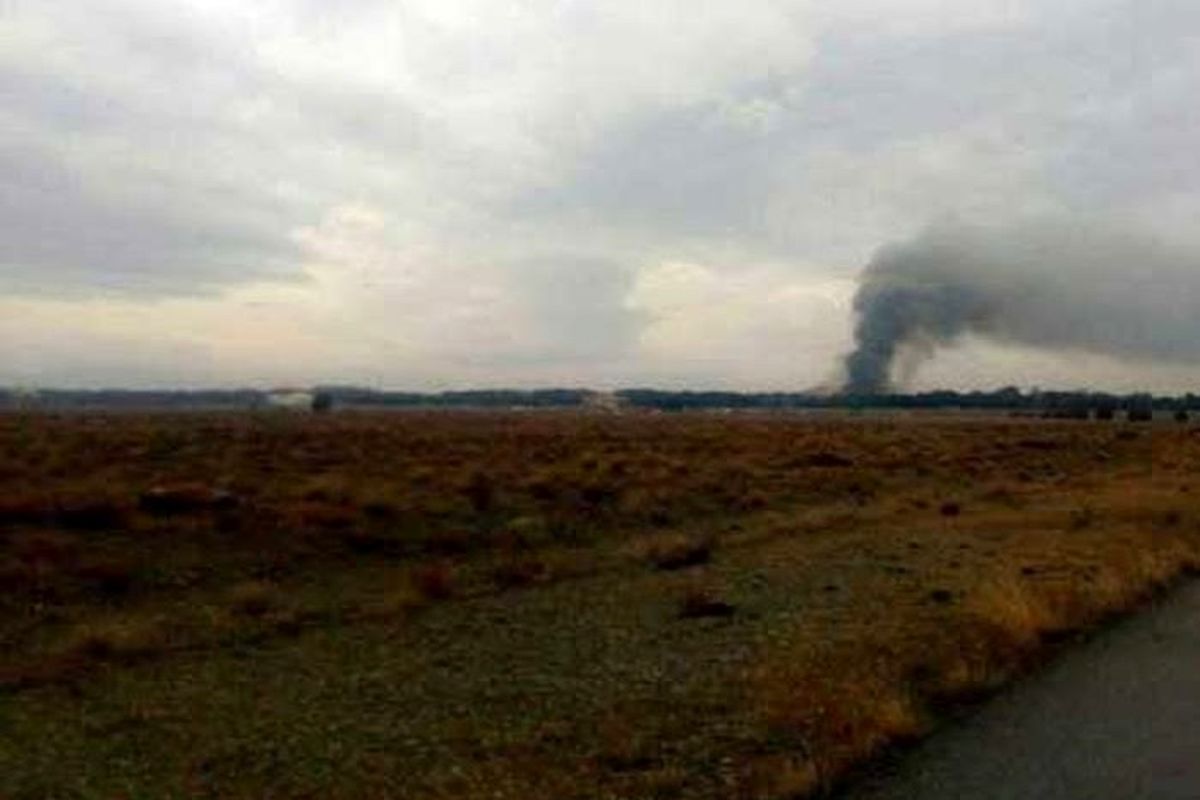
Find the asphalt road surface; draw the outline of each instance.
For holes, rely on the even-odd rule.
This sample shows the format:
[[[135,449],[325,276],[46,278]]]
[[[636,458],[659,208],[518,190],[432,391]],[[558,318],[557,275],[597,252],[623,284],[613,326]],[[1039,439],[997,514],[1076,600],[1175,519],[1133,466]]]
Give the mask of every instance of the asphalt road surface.
[[[1200,799],[1200,581],[1193,581],[1176,591],[1152,609],[1117,626],[1055,661],[1045,670],[984,705],[978,712],[945,728],[917,748],[881,768],[842,795],[847,800],[979,800],[1067,798],[1084,800]]]

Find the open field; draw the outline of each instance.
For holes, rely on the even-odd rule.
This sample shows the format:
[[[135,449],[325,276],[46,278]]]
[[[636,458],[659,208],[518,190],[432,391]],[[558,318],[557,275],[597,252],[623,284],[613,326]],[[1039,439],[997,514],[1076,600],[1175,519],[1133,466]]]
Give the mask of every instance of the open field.
[[[956,417],[848,417],[347,412],[338,414],[0,415],[0,797],[784,798],[826,789],[871,753],[926,732],[948,707],[989,692],[1035,662],[1046,646],[1126,609],[1200,563],[1200,436],[1190,427]]]

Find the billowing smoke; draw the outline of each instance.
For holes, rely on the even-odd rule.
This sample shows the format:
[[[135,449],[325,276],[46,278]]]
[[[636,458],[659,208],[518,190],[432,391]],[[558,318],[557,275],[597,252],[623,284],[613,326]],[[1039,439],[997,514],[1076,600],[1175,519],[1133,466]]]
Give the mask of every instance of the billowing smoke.
[[[890,390],[899,372],[907,372],[939,348],[968,333],[1003,342],[1047,348],[1081,350],[1129,359],[1200,363],[1200,249],[1168,243],[1153,235],[1093,223],[1047,221],[999,226],[935,225],[907,242],[883,247],[868,265],[853,304],[858,315],[855,350],[845,358],[847,393],[874,394]]]

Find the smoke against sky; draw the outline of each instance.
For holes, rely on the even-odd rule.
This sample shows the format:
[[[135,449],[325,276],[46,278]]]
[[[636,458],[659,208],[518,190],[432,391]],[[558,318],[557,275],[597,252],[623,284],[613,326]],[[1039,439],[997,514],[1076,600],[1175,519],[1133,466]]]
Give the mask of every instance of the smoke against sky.
[[[879,393],[893,387],[897,371],[912,372],[920,360],[970,334],[1005,342],[1047,349],[1079,350],[1126,360],[1200,364],[1200,247],[1169,243],[1160,236],[1126,228],[1115,222],[1058,219],[987,225],[939,224],[908,241],[883,247],[868,265],[853,304],[858,317],[855,333],[856,348],[846,359],[846,390],[855,393]]]
[[[905,241],[945,216],[988,223],[1014,212],[1070,219],[1110,218],[1173,239],[1184,237],[1200,216],[1200,117],[1193,90],[1200,80],[1200,6],[1188,0],[887,0],[758,0],[735,4],[457,0],[313,2],[309,0],[112,0],[102,3],[12,0],[0,14],[0,384],[109,385],[354,382],[423,389],[458,385],[645,384],[791,389],[829,382],[831,366],[853,347],[854,297],[860,271],[883,242]],[[1032,382],[1191,385],[1190,373],[1126,359],[1092,368],[1000,330],[971,326],[914,376],[955,386]]]

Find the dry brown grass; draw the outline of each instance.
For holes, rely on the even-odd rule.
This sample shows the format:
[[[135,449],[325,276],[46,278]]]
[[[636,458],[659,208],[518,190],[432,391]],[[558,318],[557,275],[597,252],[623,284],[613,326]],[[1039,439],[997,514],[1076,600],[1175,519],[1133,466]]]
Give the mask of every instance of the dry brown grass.
[[[1133,607],[1200,563],[1200,520],[1189,508],[1200,443],[1183,425],[1141,428],[1055,422],[831,420],[762,416],[628,416],[352,413],[326,416],[0,416],[0,471],[10,479],[0,512],[0,684],[13,692],[143,664],[185,652],[199,660],[281,637],[340,626],[361,626],[400,636],[427,616],[470,627],[472,605],[492,596],[503,601],[502,625],[543,625],[547,669],[563,670],[538,685],[569,706],[578,686],[611,693],[611,714],[546,721],[542,733],[516,744],[473,717],[456,764],[412,763],[403,768],[430,772],[421,796],[480,796],[493,786],[521,787],[528,797],[671,796],[782,798],[828,789],[861,761],[929,729],[947,707],[985,695],[1043,659],[1049,647]],[[598,677],[583,648],[557,647],[559,611],[537,605],[556,590],[571,601],[569,615],[611,627],[612,641],[691,646],[697,674],[711,669],[722,697],[676,708],[618,702],[629,687],[619,678]],[[655,660],[654,652],[601,652],[619,676],[626,660]],[[739,734],[704,734],[722,714],[736,721]],[[752,655],[732,667],[720,666],[734,645]],[[654,636],[621,638],[639,626],[657,626]],[[415,634],[403,644],[419,654],[424,642]],[[488,670],[496,659],[478,657],[470,668]]]
[[[765,797],[803,795],[831,789],[852,769],[885,748],[923,734],[945,708],[988,695],[1046,657],[1047,647],[1141,604],[1200,563],[1200,529],[1180,530],[1184,521],[1156,510],[1171,494],[1153,482],[1140,485],[1119,481],[1103,485],[1091,482],[1086,493],[1091,507],[1103,508],[1081,527],[1071,511],[1058,528],[1042,526],[1051,514],[1014,516],[1008,501],[965,526],[974,539],[984,538],[982,531],[1012,526],[1013,532],[995,533],[988,560],[957,580],[958,590],[938,589],[928,593],[937,613],[906,611],[904,590],[880,589],[895,602],[886,619],[869,620],[865,607],[845,620],[857,617],[869,633],[832,645],[810,643],[771,652],[751,675],[752,694],[775,736],[794,741],[802,759],[791,753],[782,772],[773,771],[779,755],[752,758],[746,768],[748,786],[761,787]],[[906,560],[914,574],[923,562],[945,558],[951,540],[927,550],[912,546]],[[1069,490],[1057,502],[1072,502],[1077,496]]]
[[[830,789],[852,767],[882,751],[886,747],[916,738],[929,727],[928,717],[903,680],[893,673],[894,664],[847,665],[837,661],[820,664],[803,663],[790,668],[775,663],[754,678],[765,720],[775,739],[792,743],[786,769],[774,776],[761,764],[754,764],[748,776],[758,785],[753,788],[770,797],[802,795]],[[767,765],[779,760],[767,758]]]

